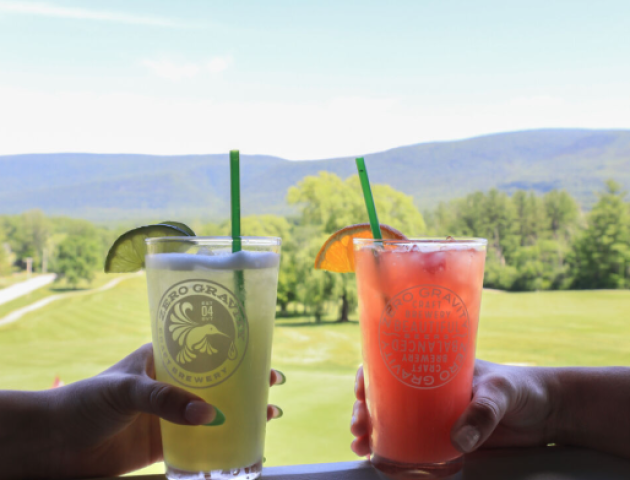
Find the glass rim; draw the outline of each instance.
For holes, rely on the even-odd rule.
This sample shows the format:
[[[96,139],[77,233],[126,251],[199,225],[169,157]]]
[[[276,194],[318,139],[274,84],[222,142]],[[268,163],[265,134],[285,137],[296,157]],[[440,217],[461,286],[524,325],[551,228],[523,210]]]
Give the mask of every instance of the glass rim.
[[[233,237],[229,236],[166,236],[164,237],[150,237],[145,239],[145,243],[149,245],[167,242],[178,242],[195,244],[213,246],[227,246],[233,244]],[[279,246],[283,243],[281,237],[253,236],[240,236],[242,246],[256,246],[260,247],[273,246]]]
[[[415,237],[407,239],[386,239],[378,240],[371,238],[354,238],[352,243],[356,246],[362,246],[378,244],[393,245],[420,244],[439,245],[447,246],[449,245],[458,246],[464,245],[479,246],[487,246],[488,240],[484,238],[472,237],[428,237]]]

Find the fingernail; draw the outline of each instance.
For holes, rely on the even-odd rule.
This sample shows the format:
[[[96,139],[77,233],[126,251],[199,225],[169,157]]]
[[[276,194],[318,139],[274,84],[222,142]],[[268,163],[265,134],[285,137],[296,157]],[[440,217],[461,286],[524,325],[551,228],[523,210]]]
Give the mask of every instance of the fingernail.
[[[282,417],[283,415],[283,410],[279,407],[275,405],[273,405],[274,413],[273,419],[278,419]]]
[[[459,446],[460,450],[464,452],[469,452],[473,450],[480,438],[480,433],[477,428],[467,425],[460,429],[457,433],[454,438],[454,442]]]
[[[203,426],[219,426],[224,424],[226,419],[225,415],[223,413],[220,409],[215,406],[214,409],[217,412],[213,421],[209,423],[207,423]]]
[[[184,416],[187,421],[191,424],[196,425],[204,424],[208,422],[212,418],[213,412],[212,406],[202,401],[195,400],[188,403],[186,407]]]
[[[282,385],[286,383],[286,377],[284,373],[278,370],[275,371],[280,375],[280,381],[277,382],[276,385]]]

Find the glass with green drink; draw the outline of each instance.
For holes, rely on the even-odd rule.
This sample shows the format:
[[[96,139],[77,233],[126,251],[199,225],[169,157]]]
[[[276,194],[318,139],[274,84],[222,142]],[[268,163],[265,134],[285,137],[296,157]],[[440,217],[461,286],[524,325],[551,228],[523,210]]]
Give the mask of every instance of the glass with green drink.
[[[233,241],[232,237],[165,237],[147,239],[146,269],[157,380],[188,389],[219,409],[225,416],[224,424],[207,427],[180,426],[161,420],[163,448],[168,477],[172,479],[257,478],[261,473],[265,433],[272,335],[276,308],[276,295],[280,247],[280,238],[241,237],[241,251],[232,252]]]

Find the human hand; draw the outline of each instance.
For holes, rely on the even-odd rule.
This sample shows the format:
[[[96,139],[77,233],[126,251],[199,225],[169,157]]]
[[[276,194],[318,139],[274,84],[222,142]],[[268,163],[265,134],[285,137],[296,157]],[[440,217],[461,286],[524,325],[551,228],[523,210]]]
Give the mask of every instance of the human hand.
[[[221,420],[222,413],[217,420],[217,410],[197,396],[178,387],[155,381],[152,344],[146,344],[112,367],[97,376],[57,389],[50,391],[50,404],[52,419],[53,448],[50,460],[51,471],[61,478],[119,475],[151,464],[162,459],[162,448],[159,417],[177,424],[194,426],[205,425]],[[272,370],[270,376],[270,385],[284,384],[285,379],[282,373]],[[282,415],[282,409],[270,404],[267,409],[267,419],[278,418]]]
[[[451,440],[454,446],[463,453],[468,453],[480,447],[517,447],[545,445],[553,440],[553,431],[556,407],[550,391],[552,369],[508,366],[495,364],[481,360],[476,360],[474,373],[472,401],[451,429]],[[353,408],[351,431],[355,437],[351,446],[353,451],[361,457],[371,454],[369,442],[370,422],[365,399],[363,368],[361,366],[357,373],[355,388],[356,401]]]

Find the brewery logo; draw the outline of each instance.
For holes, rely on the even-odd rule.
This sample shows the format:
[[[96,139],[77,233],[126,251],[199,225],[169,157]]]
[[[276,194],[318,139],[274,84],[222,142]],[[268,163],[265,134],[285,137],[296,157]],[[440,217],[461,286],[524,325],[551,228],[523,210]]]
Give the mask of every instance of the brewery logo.
[[[379,340],[381,356],[389,371],[401,382],[411,387],[421,389],[437,388],[447,383],[457,375],[469,355],[471,326],[467,309],[461,298],[453,291],[440,286],[428,285],[420,285],[405,290],[390,298],[382,314],[379,325]]]
[[[243,359],[248,343],[248,324],[243,307],[233,292],[224,286],[215,282],[204,280],[186,280],[170,287],[164,294],[159,304],[156,321],[159,350],[162,361],[166,369],[173,379],[184,386],[195,388],[207,388],[220,384],[232,375],[238,368]]]

